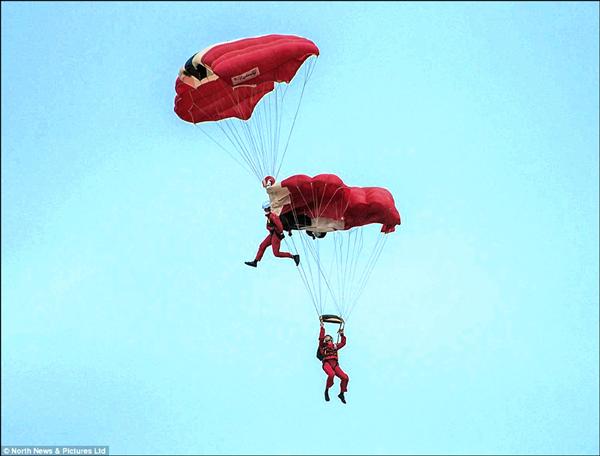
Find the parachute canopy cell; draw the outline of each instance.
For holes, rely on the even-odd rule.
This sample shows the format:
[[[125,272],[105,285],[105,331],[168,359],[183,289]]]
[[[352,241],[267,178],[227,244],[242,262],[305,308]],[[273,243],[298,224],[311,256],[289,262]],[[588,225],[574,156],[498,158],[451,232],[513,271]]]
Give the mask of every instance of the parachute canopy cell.
[[[182,120],[193,123],[216,121],[229,118],[249,119],[256,105],[263,97],[274,89],[276,83],[289,83],[307,58],[319,55],[319,49],[312,41],[298,36],[273,34],[259,37],[242,39],[214,45],[195,54],[180,70],[176,83],[175,112]]]
[[[317,232],[324,232],[344,230],[369,224],[378,223],[382,224],[381,232],[388,233],[395,231],[395,226],[401,223],[400,216],[391,193],[387,189],[380,187],[355,187],[347,186],[338,176],[331,174],[322,174],[312,177],[305,175],[294,175],[266,188],[271,200],[272,210],[279,215],[286,229],[304,229]]]

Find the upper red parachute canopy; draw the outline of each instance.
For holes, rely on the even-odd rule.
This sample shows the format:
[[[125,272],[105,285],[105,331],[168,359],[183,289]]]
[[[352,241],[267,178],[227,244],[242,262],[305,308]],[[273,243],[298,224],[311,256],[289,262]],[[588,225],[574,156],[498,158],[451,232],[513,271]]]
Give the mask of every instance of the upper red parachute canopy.
[[[320,232],[339,230],[344,230],[373,223],[382,223],[381,232],[388,233],[395,231],[395,226],[401,224],[400,215],[395,206],[393,197],[387,189],[379,187],[349,187],[338,176],[331,174],[322,174],[314,177],[303,175],[295,175],[267,188],[272,204],[272,210],[279,214],[283,223],[292,229],[304,228]]]
[[[219,79],[209,81],[195,88],[178,78],[175,86],[177,94],[175,98],[175,111],[180,118],[188,122],[195,123],[220,120],[233,117],[245,120],[250,118],[255,106],[265,95],[273,90],[274,83],[263,83],[256,87],[244,86],[232,88]]]
[[[313,42],[305,38],[289,35],[267,35],[262,37],[247,38],[215,45],[195,54],[181,70],[176,82],[175,112],[183,120],[194,123],[219,120],[234,117],[244,120],[250,118],[255,107],[262,97],[274,89],[275,83],[290,82],[306,59],[310,57],[319,55],[319,50]]]

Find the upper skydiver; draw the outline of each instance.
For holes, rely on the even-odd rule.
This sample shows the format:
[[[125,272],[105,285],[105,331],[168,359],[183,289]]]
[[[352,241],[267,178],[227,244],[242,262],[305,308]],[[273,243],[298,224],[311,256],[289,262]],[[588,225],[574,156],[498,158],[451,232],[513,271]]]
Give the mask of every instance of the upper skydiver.
[[[283,225],[278,215],[272,212],[270,202],[266,201],[262,206],[265,212],[267,219],[266,227],[269,233],[259,246],[255,259],[251,261],[246,261],[245,264],[252,267],[257,267],[257,263],[261,260],[266,249],[271,244],[274,256],[284,258],[292,258],[297,266],[299,265],[300,259],[299,255],[293,255],[288,252],[280,252],[280,245],[281,241],[284,237],[283,230]]]

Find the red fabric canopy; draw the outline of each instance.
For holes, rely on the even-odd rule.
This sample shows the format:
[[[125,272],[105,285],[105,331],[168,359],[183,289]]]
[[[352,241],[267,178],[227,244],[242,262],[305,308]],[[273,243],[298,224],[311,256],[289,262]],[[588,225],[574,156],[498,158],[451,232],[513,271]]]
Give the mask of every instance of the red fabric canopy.
[[[233,86],[245,83],[254,84],[270,81],[289,83],[305,60],[312,55],[319,56],[319,49],[312,41],[298,36],[273,34],[259,37],[247,38],[216,45],[206,51],[201,59],[202,63],[209,68],[225,82]]]
[[[283,206],[281,213],[285,214],[293,211],[299,215],[305,215],[311,218],[323,217],[343,222],[344,229],[375,223],[382,223],[381,232],[388,233],[395,231],[395,226],[401,224],[400,215],[397,209],[392,195],[387,189],[379,187],[349,187],[338,176],[331,174],[322,174],[314,177],[303,175],[295,175],[281,181],[280,185],[289,190],[291,203]]]
[[[263,83],[256,87],[244,86],[234,89],[219,79],[205,83],[196,88],[190,86],[178,78],[175,86],[177,94],[175,98],[175,112],[182,120],[193,123],[219,120],[229,118],[237,118],[246,120],[250,118],[255,107],[262,97],[273,90],[274,86],[272,82]]]
[[[259,37],[243,39],[215,45],[207,49],[199,56],[194,56],[213,74],[201,81],[191,77],[179,76],[176,81],[175,113],[183,120],[194,123],[219,120],[233,117],[245,120],[250,118],[256,105],[265,95],[273,90],[276,82],[290,82],[306,59],[319,54],[317,46],[311,41],[302,37],[287,35],[267,35]]]

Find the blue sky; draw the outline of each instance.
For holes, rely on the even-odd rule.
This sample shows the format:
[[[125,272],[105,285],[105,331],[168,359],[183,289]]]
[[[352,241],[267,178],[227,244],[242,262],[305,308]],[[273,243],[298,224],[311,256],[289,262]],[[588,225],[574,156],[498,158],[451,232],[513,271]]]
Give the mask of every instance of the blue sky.
[[[2,444],[19,445],[103,444],[122,454],[599,454],[598,126],[598,3],[191,3],[2,2],[2,337]],[[393,193],[404,223],[390,238],[347,329],[348,341],[340,362],[350,376],[348,404],[322,401],[324,375],[314,355],[318,322],[293,263],[267,256],[256,270],[244,266],[265,234],[260,206],[266,195],[257,182],[199,132],[173,114],[174,83],[179,67],[195,52],[213,43],[269,33],[291,33],[311,38],[322,51],[306,92],[281,175],[332,172],[352,185],[382,185]]]

